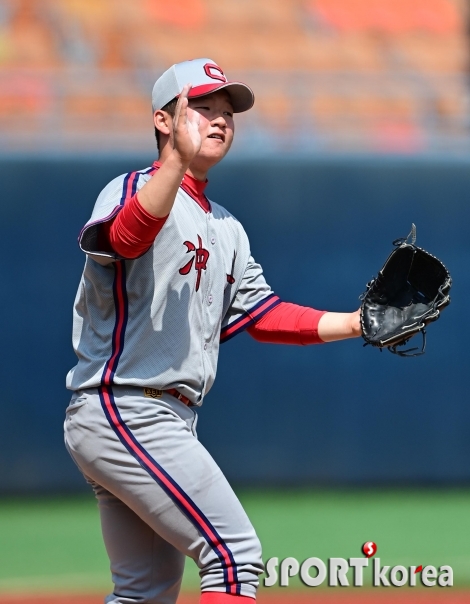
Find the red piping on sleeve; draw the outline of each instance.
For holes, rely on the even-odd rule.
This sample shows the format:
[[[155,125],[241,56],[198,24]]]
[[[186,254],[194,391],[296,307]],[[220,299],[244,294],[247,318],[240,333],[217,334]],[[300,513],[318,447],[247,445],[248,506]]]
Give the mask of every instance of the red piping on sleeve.
[[[139,202],[136,194],[128,201],[114,219],[102,224],[100,235],[108,244],[116,254],[124,258],[133,259],[139,257],[151,247],[156,237],[164,225],[168,217],[161,218],[157,218],[148,213]]]
[[[321,311],[311,308],[285,302],[282,302],[269,311],[257,322],[253,325],[247,328],[248,332],[255,340],[266,343],[301,345],[316,344],[323,343],[318,334],[318,325],[320,318],[328,311]]]

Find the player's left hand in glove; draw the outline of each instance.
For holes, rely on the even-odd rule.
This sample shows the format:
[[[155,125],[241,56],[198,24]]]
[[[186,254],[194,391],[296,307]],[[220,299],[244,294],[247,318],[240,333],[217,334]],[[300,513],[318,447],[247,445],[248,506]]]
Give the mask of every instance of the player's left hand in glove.
[[[381,348],[387,347],[391,352],[403,356],[417,356],[424,353],[426,341],[426,325],[438,319],[442,310],[450,303],[449,293],[452,282],[449,272],[439,259],[415,245],[416,235],[416,228],[413,223],[411,233],[405,238],[394,241],[395,247],[375,279],[369,282],[366,290],[361,297],[361,321],[362,335],[366,343]],[[423,336],[422,347],[409,349],[397,348],[405,345],[409,339],[421,332]]]

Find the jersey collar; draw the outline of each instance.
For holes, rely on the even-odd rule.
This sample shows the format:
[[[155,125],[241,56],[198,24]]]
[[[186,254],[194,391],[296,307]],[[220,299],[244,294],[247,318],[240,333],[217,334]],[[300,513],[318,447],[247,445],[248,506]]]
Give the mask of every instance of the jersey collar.
[[[209,201],[204,193],[204,191],[208,183],[207,179],[203,182],[187,174],[185,174],[181,183],[180,186],[206,213],[211,213],[211,206]],[[158,161],[155,161],[152,166],[157,169],[161,167],[162,163]]]

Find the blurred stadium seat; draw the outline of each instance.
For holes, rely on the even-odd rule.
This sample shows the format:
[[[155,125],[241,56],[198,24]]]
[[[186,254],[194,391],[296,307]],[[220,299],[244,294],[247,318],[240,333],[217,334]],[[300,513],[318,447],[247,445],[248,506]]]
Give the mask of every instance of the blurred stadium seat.
[[[117,139],[122,152],[138,149],[154,150],[149,96],[154,81],[167,66],[178,61],[205,55],[219,62],[231,77],[245,81],[254,87],[257,100],[252,116],[240,118],[237,138],[249,137],[262,149],[325,152],[367,152],[375,150],[409,152],[467,151],[469,135],[467,70],[469,50],[466,0],[262,0],[181,0],[174,2],[159,0],[0,0],[0,141],[3,152],[116,151]],[[299,138],[299,117],[302,123],[302,142]]]
[[[391,35],[397,35],[409,32],[425,31],[435,34],[444,34],[457,35],[461,29],[461,15],[458,4],[450,0],[384,0],[310,0],[307,4],[308,9],[316,19],[324,25],[343,32],[354,31],[368,32],[375,31]]]

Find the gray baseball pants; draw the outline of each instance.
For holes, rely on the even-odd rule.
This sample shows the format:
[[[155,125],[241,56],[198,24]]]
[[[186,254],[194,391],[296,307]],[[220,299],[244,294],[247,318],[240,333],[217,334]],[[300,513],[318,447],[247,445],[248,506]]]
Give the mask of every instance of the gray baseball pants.
[[[106,387],[75,392],[65,414],[65,442],[70,454],[94,490],[98,501],[104,541],[110,561],[114,590],[104,601],[108,604],[175,604],[183,575],[185,556],[192,557],[200,569],[201,591],[218,592],[255,598],[259,575],[263,572],[260,543],[250,522],[239,501],[216,463],[196,438],[196,411],[165,392],[159,399],[146,398],[142,387]]]

